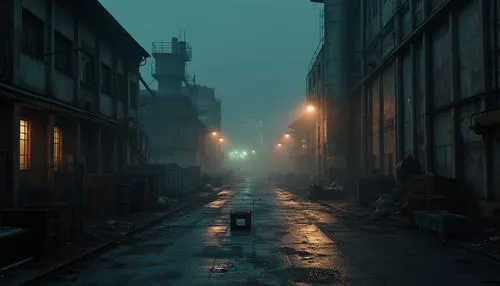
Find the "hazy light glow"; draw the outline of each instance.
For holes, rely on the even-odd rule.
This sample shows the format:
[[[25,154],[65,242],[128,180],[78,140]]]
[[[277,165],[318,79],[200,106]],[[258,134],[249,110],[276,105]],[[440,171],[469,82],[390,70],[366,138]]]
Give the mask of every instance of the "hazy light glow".
[[[277,148],[281,148],[282,146],[281,142],[280,144],[279,142],[277,145]]]
[[[234,150],[229,153],[229,159],[232,161],[242,161],[247,159],[248,155],[247,151]]]
[[[287,133],[287,134],[284,135],[285,138],[288,139],[292,136],[291,135]]]
[[[215,132],[215,131],[211,133],[213,137],[214,137],[218,136],[218,132]]]
[[[219,142],[223,143],[224,142],[224,138],[219,138]]]
[[[315,111],[315,106],[311,105],[308,105],[306,109],[307,112],[311,113]]]

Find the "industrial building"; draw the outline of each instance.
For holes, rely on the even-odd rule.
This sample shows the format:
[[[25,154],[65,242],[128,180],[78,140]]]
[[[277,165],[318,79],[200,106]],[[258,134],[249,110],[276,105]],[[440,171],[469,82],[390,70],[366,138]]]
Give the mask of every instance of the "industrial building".
[[[409,154],[415,155],[422,163],[427,171],[460,180],[471,196],[487,211],[500,203],[500,181],[496,175],[500,172],[500,145],[497,127],[499,120],[498,32],[498,1],[476,0],[398,0],[311,0],[324,5],[322,21],[324,38],[308,75],[308,99],[317,104],[326,115],[320,115],[316,134],[318,162],[329,156],[333,157],[332,172],[342,171],[354,178],[369,173],[393,174],[395,163]],[[328,169],[317,163],[318,170],[328,173]]]
[[[152,53],[154,60],[154,64],[152,68],[152,75],[159,85],[157,90],[145,90],[141,92],[139,114],[140,121],[144,124],[145,131],[150,141],[150,163],[157,164],[173,164],[180,168],[194,170],[190,176],[185,176],[195,186],[200,179],[201,173],[213,171],[215,157],[220,162],[220,153],[217,148],[219,137],[213,139],[212,132],[220,132],[220,100],[216,99],[214,89],[196,84],[194,76],[187,75],[187,63],[192,59],[190,45],[185,41],[174,37],[171,42],[154,42]]]
[[[149,55],[97,0],[71,2],[55,0],[43,1],[20,1],[8,0],[0,3],[0,95],[0,115],[2,119],[0,129],[0,206],[6,208],[48,204],[82,198],[82,189],[86,174],[105,174],[116,173],[124,169],[127,165],[139,163],[144,160],[144,153],[138,148],[141,142],[140,129],[137,123],[137,100],[139,65]]]
[[[223,147],[219,139],[222,130],[221,113],[221,99],[215,96],[215,88],[211,88],[203,85],[195,84],[191,93],[193,102],[196,107],[198,115],[198,119],[204,124],[206,130],[208,131],[208,135],[205,139],[205,159],[201,165],[203,170],[207,173],[221,172],[224,156]],[[186,90],[186,94],[190,91]]]

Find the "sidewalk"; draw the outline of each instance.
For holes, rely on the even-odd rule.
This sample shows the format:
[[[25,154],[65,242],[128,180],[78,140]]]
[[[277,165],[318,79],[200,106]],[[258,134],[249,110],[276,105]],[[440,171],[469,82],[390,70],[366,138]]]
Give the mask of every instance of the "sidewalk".
[[[493,227],[487,224],[480,227],[478,231],[473,232],[467,236],[454,238],[453,242],[464,248],[477,253],[487,256],[500,262],[500,229]],[[370,216],[370,209],[357,206],[354,203],[346,202],[318,201],[319,203],[337,211],[360,218],[364,217],[368,219]],[[389,216],[383,220],[398,224],[402,226],[407,226],[412,225],[413,222],[412,217]]]
[[[169,208],[159,210],[139,212],[135,213],[112,220],[96,222],[86,222],[84,233],[81,237],[74,241],[58,247],[49,255],[41,256],[16,267],[0,273],[0,285],[22,285],[67,267],[71,264],[76,263],[99,254],[115,246],[120,240],[134,235],[146,229],[165,218],[192,205],[196,202],[203,202],[211,199],[217,196],[220,191],[215,190],[211,192],[205,191],[193,192],[169,201]]]

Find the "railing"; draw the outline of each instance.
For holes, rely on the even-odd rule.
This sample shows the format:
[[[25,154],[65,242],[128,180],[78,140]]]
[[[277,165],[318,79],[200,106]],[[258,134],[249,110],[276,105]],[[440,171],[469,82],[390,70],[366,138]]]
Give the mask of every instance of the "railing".
[[[190,44],[185,42],[153,42],[152,47],[152,53],[155,54],[175,54],[184,56],[188,61],[191,60],[192,56],[192,49]],[[184,46],[180,43],[185,43],[185,48],[184,50]]]
[[[173,47],[172,42],[153,42],[152,47],[152,53],[172,53],[173,49]]]
[[[308,71],[312,71],[311,70],[313,66],[316,62],[318,58],[319,54],[320,54],[324,44],[324,38],[321,38],[319,43],[314,53],[309,65],[308,70]]]

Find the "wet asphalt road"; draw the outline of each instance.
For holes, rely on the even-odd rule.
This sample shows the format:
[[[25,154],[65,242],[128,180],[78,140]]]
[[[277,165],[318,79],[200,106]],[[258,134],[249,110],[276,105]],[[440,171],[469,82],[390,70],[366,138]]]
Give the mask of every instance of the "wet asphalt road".
[[[119,247],[77,267],[60,274],[41,285],[500,285],[500,263],[461,249],[451,244],[442,244],[434,235],[384,224],[379,225],[337,213],[328,208],[301,199],[290,193],[248,179],[229,190],[221,192],[218,199],[194,211],[169,219],[132,239],[124,242]],[[231,233],[228,228],[230,209],[252,209],[254,228],[250,233]]]

